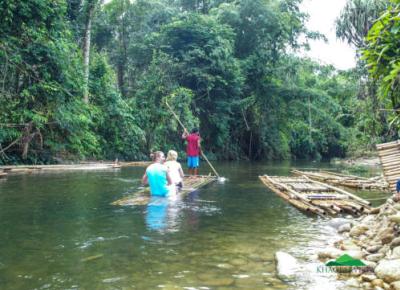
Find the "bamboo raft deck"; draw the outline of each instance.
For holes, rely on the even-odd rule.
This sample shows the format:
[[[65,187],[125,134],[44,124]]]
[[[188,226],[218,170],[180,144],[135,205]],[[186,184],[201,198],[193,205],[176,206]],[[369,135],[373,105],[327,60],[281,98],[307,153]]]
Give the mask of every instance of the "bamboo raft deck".
[[[329,171],[322,170],[316,171],[302,171],[294,169],[290,172],[297,176],[306,176],[314,180],[325,182],[329,184],[343,186],[356,189],[381,190],[388,190],[389,186],[387,182],[381,177],[377,176],[378,177],[368,178],[351,175],[347,175]]]
[[[212,182],[217,180],[217,176],[207,175],[198,175],[196,176],[185,176],[183,182],[184,186],[178,193],[178,195],[183,196],[195,191],[200,188]],[[122,206],[141,205],[147,205],[151,198],[149,186],[145,188],[141,189],[130,195],[118,200],[110,204],[114,205]]]
[[[385,179],[389,186],[391,192],[396,193],[396,183],[400,178],[400,144],[399,139],[395,141],[376,145],[383,170],[384,175]]]
[[[330,215],[336,215],[340,213],[349,213],[353,215],[359,215],[363,213],[367,213],[371,210],[369,202],[359,197],[344,190],[318,181],[312,180],[306,176],[296,177],[272,176],[264,175],[259,177],[264,184],[279,196],[297,208],[303,211],[323,216]]]

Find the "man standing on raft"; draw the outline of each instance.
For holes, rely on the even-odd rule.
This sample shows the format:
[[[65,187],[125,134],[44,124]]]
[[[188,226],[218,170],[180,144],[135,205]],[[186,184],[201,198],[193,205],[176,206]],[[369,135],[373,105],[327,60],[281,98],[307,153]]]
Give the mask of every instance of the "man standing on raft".
[[[199,131],[197,128],[193,128],[190,134],[185,130],[182,135],[182,139],[185,139],[187,142],[187,163],[189,170],[189,175],[198,175],[199,160],[199,156],[201,151],[201,143],[200,145],[201,140],[200,136]]]

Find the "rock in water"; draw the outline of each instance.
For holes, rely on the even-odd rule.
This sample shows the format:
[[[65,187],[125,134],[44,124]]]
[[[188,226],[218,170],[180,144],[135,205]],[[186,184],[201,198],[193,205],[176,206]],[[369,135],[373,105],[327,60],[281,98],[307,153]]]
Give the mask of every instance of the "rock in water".
[[[392,241],[390,246],[392,247],[390,248],[394,248],[400,246],[400,237],[398,237],[396,238]]]
[[[366,260],[374,262],[376,262],[380,260],[384,257],[384,254],[380,253],[376,253],[378,254],[372,254],[367,256],[366,259]]]
[[[400,259],[400,246],[396,247],[395,247],[392,252],[392,257],[395,259]]]
[[[396,259],[394,260],[382,260],[375,269],[375,272],[379,278],[383,279],[385,281],[390,283],[391,282],[400,280],[400,259]]]
[[[340,218],[334,218],[327,223],[327,224],[332,227],[336,229],[337,229],[341,226],[347,224],[349,224],[349,220],[348,219]]]
[[[391,283],[392,289],[396,290],[400,290],[400,281],[395,281],[397,282],[393,282],[392,285]]]
[[[297,260],[292,256],[290,254],[283,252],[279,251],[275,253],[276,264],[277,270],[277,275],[281,280],[286,281],[290,281],[294,280],[297,274],[299,267]]]
[[[339,233],[349,232],[351,229],[351,224],[349,223],[345,224],[344,224],[339,227],[338,230]]]
[[[398,224],[400,224],[400,214],[395,214],[397,215],[393,215],[389,216],[389,220],[390,220]]]
[[[370,253],[375,253],[379,251],[382,247],[382,245],[375,245],[367,247],[367,249],[366,250]]]
[[[323,250],[322,250],[318,252],[318,258],[323,260],[326,259],[335,259],[342,255],[344,252],[338,249],[334,248],[328,248]]]
[[[360,286],[360,284],[356,278],[352,278],[346,281],[346,286],[350,287],[351,288],[359,288]]]
[[[353,237],[357,237],[363,234],[369,229],[368,226],[361,224],[359,225],[357,225],[352,228],[350,232],[350,236]]]

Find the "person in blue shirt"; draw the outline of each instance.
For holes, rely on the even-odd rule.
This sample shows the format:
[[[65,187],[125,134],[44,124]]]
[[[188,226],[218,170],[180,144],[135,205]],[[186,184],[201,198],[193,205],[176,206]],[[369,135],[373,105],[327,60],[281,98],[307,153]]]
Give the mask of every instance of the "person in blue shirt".
[[[174,186],[169,186],[173,184],[167,167],[163,164],[165,160],[165,156],[163,152],[157,151],[151,155],[153,159],[154,163],[147,167],[146,171],[142,178],[142,182],[144,185],[149,184],[150,188],[151,195],[154,196],[166,197],[174,193],[173,190]]]

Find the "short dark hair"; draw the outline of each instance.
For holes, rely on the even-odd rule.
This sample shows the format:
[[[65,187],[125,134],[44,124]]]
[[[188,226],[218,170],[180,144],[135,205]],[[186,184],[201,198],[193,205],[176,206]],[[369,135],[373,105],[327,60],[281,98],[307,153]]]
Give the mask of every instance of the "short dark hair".
[[[199,131],[199,129],[195,127],[195,129],[194,127],[191,131],[191,133],[198,133]]]

